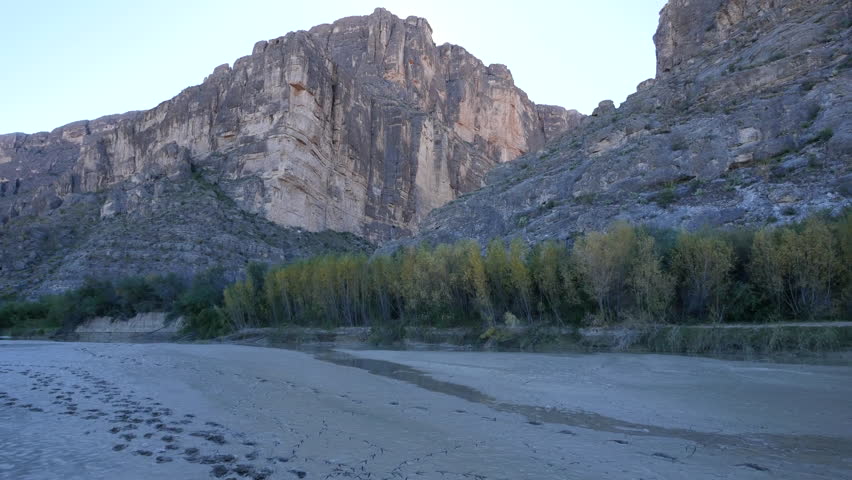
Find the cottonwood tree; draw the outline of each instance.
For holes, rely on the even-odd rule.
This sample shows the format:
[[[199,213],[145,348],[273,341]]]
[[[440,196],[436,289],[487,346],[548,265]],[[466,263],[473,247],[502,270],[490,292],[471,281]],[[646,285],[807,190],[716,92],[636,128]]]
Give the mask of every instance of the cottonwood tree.
[[[672,258],[672,269],[678,281],[683,312],[689,315],[701,316],[706,315],[717,321],[722,321],[725,311],[725,299],[731,283],[731,275],[734,265],[734,253],[732,245],[719,236],[708,233],[697,234],[682,232],[677,239]]]
[[[835,247],[834,239],[830,230],[822,220],[812,219],[805,223],[800,232],[790,228],[780,228],[773,231],[762,231],[755,234],[752,256],[751,271],[756,283],[773,301],[779,313],[787,311],[796,318],[813,318],[827,313],[831,310],[832,290],[842,271],[838,260],[840,253]]]

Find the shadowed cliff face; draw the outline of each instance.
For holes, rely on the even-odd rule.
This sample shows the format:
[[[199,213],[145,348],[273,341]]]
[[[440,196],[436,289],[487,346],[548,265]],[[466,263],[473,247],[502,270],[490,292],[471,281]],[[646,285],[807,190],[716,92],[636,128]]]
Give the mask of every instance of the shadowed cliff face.
[[[841,0],[671,0],[662,11],[656,36],[658,76],[645,82],[618,108],[606,101],[577,127],[543,149],[491,170],[485,187],[432,212],[411,242],[452,240],[472,237],[484,241],[497,236],[520,236],[532,242],[555,238],[564,239],[586,231],[603,229],[616,220],[676,228],[757,226],[794,221],[818,211],[838,212],[852,203],[852,4]]]
[[[485,175],[493,166],[542,147],[546,141],[576,124],[581,115],[556,107],[537,108],[513,82],[509,69],[501,65],[486,66],[459,46],[433,44],[430,25],[422,18],[401,19],[380,8],[368,17],[352,17],[256,44],[252,54],[217,68],[205,81],[150,110],[71,124],[48,133],[29,135],[16,134],[0,136],[0,176],[3,187],[0,210],[3,223],[18,215],[41,214],[57,206],[71,193],[106,192],[109,199],[101,212],[107,217],[134,209],[134,189],[162,179],[185,180],[193,169],[218,186],[243,210],[256,213],[280,225],[316,231],[327,229],[352,232],[380,242],[412,231],[430,210],[481,186]]]

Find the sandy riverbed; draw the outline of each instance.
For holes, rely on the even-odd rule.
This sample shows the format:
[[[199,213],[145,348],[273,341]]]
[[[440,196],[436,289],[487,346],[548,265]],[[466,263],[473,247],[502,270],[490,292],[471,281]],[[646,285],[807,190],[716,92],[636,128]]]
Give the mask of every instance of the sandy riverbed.
[[[0,341],[0,479],[274,478],[451,479],[556,479],[849,478],[852,470],[852,367],[753,363],[670,356],[614,354],[576,355],[361,351],[327,355],[230,345],[110,344]]]

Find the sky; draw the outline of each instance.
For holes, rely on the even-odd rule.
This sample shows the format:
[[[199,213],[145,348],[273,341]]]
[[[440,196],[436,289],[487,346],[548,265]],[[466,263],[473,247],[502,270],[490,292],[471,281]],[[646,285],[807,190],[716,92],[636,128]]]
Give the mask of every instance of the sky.
[[[610,99],[618,104],[635,91],[636,85],[655,74],[655,53],[652,37],[658,23],[658,13],[667,0],[475,0],[323,0],[301,1],[275,0],[59,0],[39,1],[12,0],[2,2],[3,27],[0,31],[0,133],[48,131],[71,122],[134,110],[149,109],[179,93],[183,88],[200,83],[215,67],[251,53],[254,43],[352,15],[367,15],[380,6],[403,18],[413,14],[428,19],[437,45],[447,42],[462,46],[486,64],[501,63],[510,67],[516,83],[535,103],[559,105],[589,114],[601,100]]]

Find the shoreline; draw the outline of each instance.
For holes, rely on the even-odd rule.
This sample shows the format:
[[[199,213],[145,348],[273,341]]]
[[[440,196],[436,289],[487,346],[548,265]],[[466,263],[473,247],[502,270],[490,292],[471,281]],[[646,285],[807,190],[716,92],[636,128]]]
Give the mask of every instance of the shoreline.
[[[405,351],[452,351],[513,352],[559,354],[598,353],[666,354],[736,360],[845,365],[852,365],[852,322],[792,322],[771,324],[693,325],[655,325],[604,327],[497,327],[486,330],[479,328],[438,328],[408,327],[393,330],[369,327],[346,327],[330,329],[291,326],[287,327],[250,328],[208,340],[197,339],[174,328],[165,331],[154,321],[149,331],[128,329],[124,320],[110,322],[100,321],[101,330],[83,327],[74,332],[24,336],[4,336],[9,340],[49,340],[65,342],[230,344],[278,348],[305,351],[342,349],[365,350],[378,348]]]

